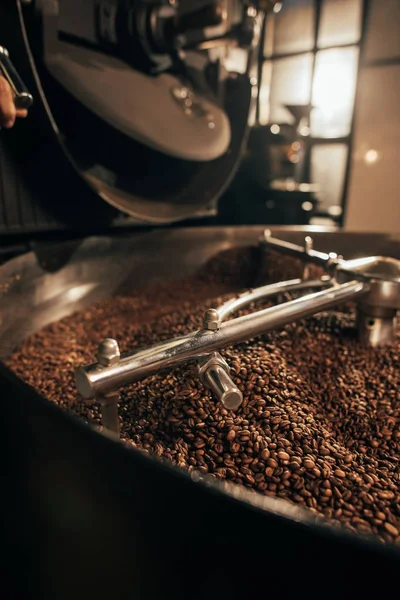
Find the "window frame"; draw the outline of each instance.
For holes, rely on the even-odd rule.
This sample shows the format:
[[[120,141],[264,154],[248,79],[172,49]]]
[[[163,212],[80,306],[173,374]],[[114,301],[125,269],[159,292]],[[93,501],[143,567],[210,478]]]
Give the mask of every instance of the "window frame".
[[[306,178],[310,181],[311,169],[311,154],[314,147],[319,145],[342,144],[347,145],[347,157],[340,205],[342,210],[340,216],[335,216],[323,211],[319,212],[316,216],[329,218],[333,220],[342,228],[344,220],[346,207],[346,202],[351,172],[352,154],[354,138],[354,128],[360,70],[365,64],[363,60],[363,43],[365,39],[365,35],[368,16],[369,0],[361,0],[361,15],[360,34],[358,40],[354,42],[319,47],[318,42],[320,30],[323,0],[312,0],[314,7],[314,43],[311,49],[300,51],[284,53],[276,53],[272,52],[270,56],[265,55],[265,30],[260,45],[260,55],[258,79],[260,83],[257,102],[256,119],[255,124],[260,126],[262,86],[262,76],[264,64],[269,61],[273,66],[274,62],[284,59],[312,54],[312,68],[309,107],[311,111],[312,94],[315,75],[317,54],[321,51],[349,48],[358,48],[359,54],[356,74],[355,93],[351,117],[349,134],[342,137],[333,137],[325,138],[309,136],[307,140],[307,149],[305,165]]]

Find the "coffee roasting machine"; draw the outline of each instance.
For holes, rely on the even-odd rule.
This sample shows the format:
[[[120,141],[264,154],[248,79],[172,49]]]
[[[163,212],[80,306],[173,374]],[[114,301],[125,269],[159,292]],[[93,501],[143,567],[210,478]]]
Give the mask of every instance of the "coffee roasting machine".
[[[302,592],[317,598],[326,590],[345,598],[395,590],[400,551],[396,546],[345,531],[310,512],[279,499],[248,492],[245,488],[187,473],[125,446],[118,439],[118,395],[121,387],[158,370],[195,361],[200,380],[228,410],[235,410],[244,400],[218,350],[351,299],[357,302],[358,335],[370,347],[390,343],[395,335],[396,314],[400,307],[400,249],[397,241],[383,235],[352,234],[308,227],[219,227],[211,224],[220,196],[232,180],[246,144],[249,118],[258,91],[258,49],[265,33],[265,16],[277,3],[266,0],[3,0],[0,8],[1,64],[22,106],[33,102],[28,121],[14,131],[1,133],[0,227],[3,255],[14,256],[0,267],[0,359],[5,361],[16,346],[39,329],[101,299],[157,281],[170,281],[194,273],[221,250],[252,245],[261,264],[271,249],[302,258],[305,277],[268,286],[258,284],[251,291],[206,312],[201,330],[121,356],[117,340],[103,340],[92,363],[77,369],[75,383],[81,397],[100,403],[104,431],[92,428],[53,405],[0,364],[2,448],[3,584],[15,598],[104,598],[177,599],[258,598],[277,593],[289,598]],[[289,302],[226,321],[227,317],[248,305],[287,291],[307,289],[309,293]],[[227,72],[223,61],[228,47],[240,47],[248,53],[245,74]],[[328,275],[316,280],[308,279],[309,263],[324,267]]]

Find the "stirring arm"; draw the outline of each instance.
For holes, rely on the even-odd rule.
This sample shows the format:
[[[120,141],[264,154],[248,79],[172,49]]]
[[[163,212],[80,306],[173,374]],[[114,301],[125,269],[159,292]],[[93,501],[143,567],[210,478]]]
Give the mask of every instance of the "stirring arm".
[[[311,316],[317,313],[353,299],[368,290],[368,284],[356,281],[352,281],[327,290],[321,291],[298,299],[225,322],[216,330],[201,330],[182,337],[166,341],[136,352],[122,355],[117,363],[109,366],[102,366],[97,363],[77,369],[76,382],[77,388],[82,397],[88,399],[106,395],[123,386],[153,374],[163,369],[172,367],[198,358],[234,344],[242,342],[297,320]]]
[[[341,259],[334,253],[327,254],[310,248],[304,247],[272,237],[270,231],[266,230],[264,233],[264,238],[261,242],[261,246],[270,249],[276,250],[284,254],[286,254],[321,267],[328,271],[333,267],[341,263]]]

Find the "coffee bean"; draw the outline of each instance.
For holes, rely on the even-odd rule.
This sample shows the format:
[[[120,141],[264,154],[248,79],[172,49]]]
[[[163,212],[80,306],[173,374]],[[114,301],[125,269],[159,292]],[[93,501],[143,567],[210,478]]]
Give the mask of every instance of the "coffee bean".
[[[262,460],[266,461],[270,456],[270,452],[266,447],[263,451],[262,449],[261,456]]]
[[[277,455],[280,461],[284,461],[285,462],[289,461],[290,457],[290,455],[283,451],[279,451]]]
[[[378,510],[375,514],[377,519],[379,519],[383,521],[386,520],[386,516],[383,512],[379,511]]]
[[[384,525],[384,529],[391,535],[395,537],[396,537],[400,534],[399,533],[398,529],[391,524],[387,522],[385,522]]]
[[[392,500],[395,496],[395,494],[393,492],[385,490],[378,492],[378,497],[381,499],[385,499]]]
[[[400,373],[397,367],[400,348],[400,335],[393,345],[382,348],[366,348],[355,339],[355,307],[347,305],[269,333],[261,337],[220,351],[231,367],[232,377],[244,394],[244,403],[235,413],[225,410],[200,382],[196,364],[181,365],[167,372],[155,374],[122,389],[119,406],[122,442],[185,469],[227,480],[261,494],[286,499],[346,527],[355,534],[373,533],[378,541],[400,543],[399,485],[400,423]],[[186,276],[172,286],[170,282],[153,284],[126,295],[105,300],[50,325],[24,342],[10,357],[8,364],[18,375],[48,399],[86,422],[100,426],[101,412],[97,402],[84,403],[76,393],[73,371],[76,366],[92,362],[95,358],[98,344],[104,337],[116,337],[123,352],[132,351],[200,328],[204,311],[211,306],[218,306],[238,292],[252,286],[254,248],[240,248],[226,251],[212,259],[194,275]],[[263,277],[263,284],[299,277],[301,266],[296,260],[272,253]],[[243,315],[253,311],[251,306],[241,311]],[[322,272],[312,267],[318,277]],[[286,294],[284,300],[296,296]]]
[[[346,477],[346,473],[340,469],[336,469],[334,472],[334,476],[340,478],[344,478]]]
[[[324,446],[322,444],[319,449],[319,452],[321,456],[326,456],[330,454],[330,450]]]

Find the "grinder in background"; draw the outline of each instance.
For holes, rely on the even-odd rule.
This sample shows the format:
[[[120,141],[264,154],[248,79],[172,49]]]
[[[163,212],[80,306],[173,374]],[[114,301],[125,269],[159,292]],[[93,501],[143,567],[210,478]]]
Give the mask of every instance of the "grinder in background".
[[[245,146],[250,111],[257,92],[257,81],[249,75],[256,70],[265,14],[276,2],[252,0],[123,0],[37,0],[28,4],[7,0],[0,15],[10,33],[6,42],[37,102],[32,120],[12,149],[14,163],[24,164],[23,178],[29,181],[27,188],[36,191],[35,203],[48,218],[43,229],[90,224],[98,226],[97,220],[106,215],[107,228],[116,220],[137,224],[166,224],[215,214],[217,199],[231,181]],[[247,56],[246,73],[230,73],[225,66],[227,54],[232,47],[243,49]],[[66,190],[59,190],[60,178],[69,182]],[[27,232],[26,223],[21,222],[21,231]],[[0,201],[10,203],[7,197]]]

